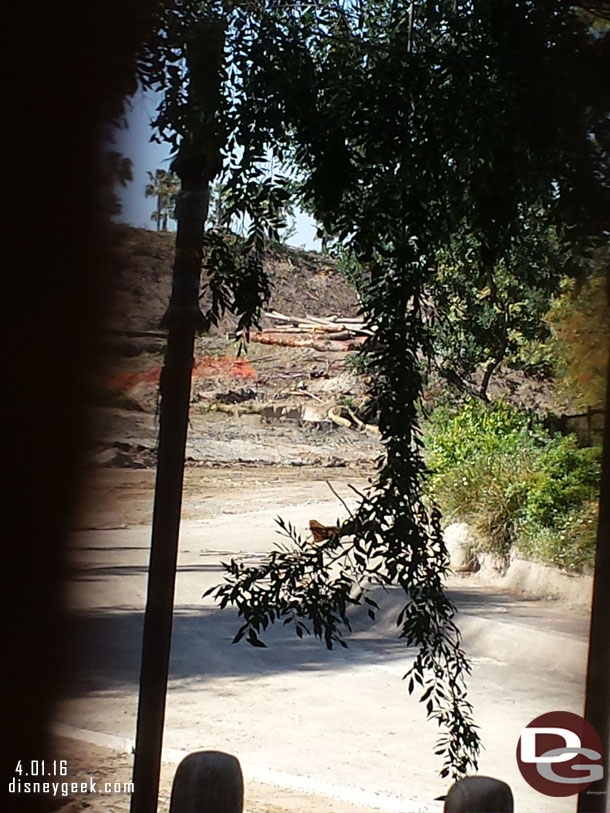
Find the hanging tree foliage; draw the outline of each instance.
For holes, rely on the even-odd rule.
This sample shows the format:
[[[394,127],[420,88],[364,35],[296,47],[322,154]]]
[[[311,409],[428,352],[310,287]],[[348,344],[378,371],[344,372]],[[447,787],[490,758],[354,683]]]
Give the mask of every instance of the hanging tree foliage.
[[[339,531],[314,547],[301,539],[289,522],[280,524],[292,543],[272,551],[258,567],[232,561],[226,565],[225,582],[213,590],[222,607],[233,603],[245,621],[235,637],[262,647],[261,633],[276,620],[294,626],[297,636],[312,632],[330,647],[343,641],[350,606],[366,601],[373,617],[375,605],[366,592],[376,584],[401,586],[406,600],[397,620],[400,635],[416,654],[407,676],[410,693],[417,687],[428,714],[442,727],[437,752],[443,759],[442,775],[461,775],[476,765],[479,742],[464,684],[469,668],[442,584],[448,563],[437,510],[423,502],[425,472],[416,410],[422,384],[420,360],[432,346],[427,310],[431,287],[453,300],[487,296],[489,308],[476,324],[482,336],[491,326],[486,319],[504,320],[521,274],[532,288],[553,289],[554,281],[545,279],[544,244],[551,229],[560,244],[567,238],[582,251],[605,238],[608,138],[607,98],[601,78],[608,50],[607,37],[593,35],[585,17],[558,0],[374,2],[183,2],[175,0],[161,10],[154,37],[142,54],[140,76],[145,85],[165,90],[157,121],[160,137],[169,137],[176,148],[210,127],[223,162],[220,178],[227,193],[227,216],[248,216],[250,232],[240,247],[218,228],[208,234],[207,288],[212,300],[205,321],[213,322],[226,306],[240,314],[240,325],[246,332],[269,289],[261,266],[265,238],[275,237],[291,185],[281,173],[298,172],[302,199],[324,229],[362,269],[362,309],[376,336],[366,349],[384,449],[368,492],[360,495],[360,506]],[[210,23],[223,28],[225,58],[214,120],[201,120],[199,100],[185,89],[200,69],[199,58]],[[532,251],[543,259],[528,270],[527,253]],[[458,285],[447,268],[464,278]]]

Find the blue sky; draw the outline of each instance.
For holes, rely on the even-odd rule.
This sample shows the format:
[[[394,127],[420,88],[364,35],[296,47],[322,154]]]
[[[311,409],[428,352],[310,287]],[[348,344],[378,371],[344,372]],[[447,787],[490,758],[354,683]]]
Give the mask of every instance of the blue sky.
[[[170,161],[170,152],[169,145],[161,145],[149,142],[152,133],[150,122],[154,114],[156,103],[153,95],[139,91],[131,100],[131,105],[127,114],[128,128],[115,131],[113,148],[132,160],[133,180],[126,188],[116,190],[121,203],[123,212],[114,219],[137,227],[152,229],[156,227],[151,215],[155,207],[155,199],[145,197],[145,188],[149,180],[147,172],[159,169],[169,169]],[[303,213],[298,213],[295,220],[296,234],[287,241],[290,245],[320,250],[320,241],[315,239],[315,226],[311,218]],[[170,220],[170,227],[174,227],[174,222]]]

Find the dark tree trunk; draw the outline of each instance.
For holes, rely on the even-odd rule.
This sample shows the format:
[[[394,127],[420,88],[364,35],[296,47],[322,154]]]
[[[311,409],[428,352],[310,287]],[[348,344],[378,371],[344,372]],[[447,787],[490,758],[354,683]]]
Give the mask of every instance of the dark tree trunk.
[[[166,355],[160,383],[161,405],[155,498],[141,669],[135,758],[133,779],[135,788],[131,804],[131,813],[155,813],[157,804],[171,638],[178,541],[195,333],[207,327],[198,302],[203,245],[203,230],[208,211],[210,183],[223,165],[213,129],[219,96],[219,77],[224,45],[224,26],[219,23],[201,30],[190,59],[191,75],[189,92],[201,103],[203,98],[208,128],[206,132],[194,130],[183,142],[171,168],[181,179],[181,189],[176,202],[177,233],[171,299],[161,324],[168,332]]]
[[[578,813],[606,813],[610,808],[610,605],[610,397],[610,375],[608,375],[606,415],[604,434],[599,518],[592,607],[585,704],[585,717],[593,725],[602,740],[604,777],[579,794]]]

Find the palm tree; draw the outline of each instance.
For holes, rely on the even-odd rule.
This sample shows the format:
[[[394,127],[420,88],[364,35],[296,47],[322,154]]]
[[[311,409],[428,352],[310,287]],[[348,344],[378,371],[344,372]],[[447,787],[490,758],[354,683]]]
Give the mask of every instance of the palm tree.
[[[151,215],[151,219],[155,221],[157,225],[157,231],[167,231],[168,219],[170,216],[174,220],[174,211],[175,199],[180,187],[180,181],[177,175],[173,172],[160,169],[157,169],[154,174],[150,170],[148,173],[150,181],[145,190],[146,197],[157,197],[157,207],[155,212]]]

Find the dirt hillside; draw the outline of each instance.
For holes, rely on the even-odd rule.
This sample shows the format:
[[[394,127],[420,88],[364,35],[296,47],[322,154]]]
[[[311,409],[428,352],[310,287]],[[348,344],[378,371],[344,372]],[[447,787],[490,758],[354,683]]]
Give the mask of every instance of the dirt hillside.
[[[286,346],[251,342],[244,357],[237,358],[237,345],[227,336],[235,326],[235,317],[229,314],[207,335],[197,339],[192,391],[191,424],[188,458],[189,465],[301,465],[336,466],[367,463],[380,452],[379,439],[366,408],[367,400],[364,383],[353,371],[352,342],[315,342],[309,346]],[[92,457],[99,466],[154,466],[157,431],[158,387],[165,342],[158,326],[169,300],[175,235],[115,225],[114,260],[109,266],[106,283],[109,303],[105,349],[106,364],[100,379],[93,383],[96,437]],[[298,319],[335,317],[354,320],[358,311],[357,299],[332,260],[311,252],[276,245],[267,257],[266,268],[273,289],[267,308]],[[549,383],[527,378],[519,371],[498,370],[489,389],[492,399],[504,397],[524,409],[566,411],[558,407]],[[432,381],[426,396],[434,402],[446,388],[446,383]],[[278,323],[263,315],[262,326],[275,329]],[[136,337],[128,332],[158,333]],[[279,324],[290,331],[294,329],[284,322]]]
[[[114,258],[108,269],[106,284],[110,291],[111,306],[107,327],[122,330],[156,330],[169,300],[175,239],[175,234],[170,232],[155,232],[118,224],[113,226],[114,240]],[[269,252],[265,266],[272,285],[272,295],[269,307],[287,314],[301,316],[308,314],[319,317],[329,315],[354,316],[357,311],[356,297],[332,262],[318,254],[284,246],[278,246]],[[230,328],[232,318],[228,316],[221,325],[220,334]]]
[[[376,427],[362,425],[355,416],[366,400],[363,382],[352,371],[349,344],[336,341],[296,347],[251,342],[245,355],[237,357],[237,344],[227,336],[235,326],[235,318],[228,314],[210,334],[197,338],[193,376],[188,465],[312,465],[326,467],[364,464],[380,453]],[[106,363],[100,380],[95,382],[93,418],[96,437],[91,460],[102,466],[148,467],[154,465],[157,431],[158,389],[165,342],[158,326],[169,299],[175,235],[119,226],[115,227],[115,256],[106,281],[110,303],[105,340]],[[279,246],[270,252],[265,266],[273,288],[269,308],[294,317],[356,317],[357,299],[333,263],[317,254]],[[133,336],[128,332],[148,332],[159,335]],[[264,316],[262,326],[273,324]]]

